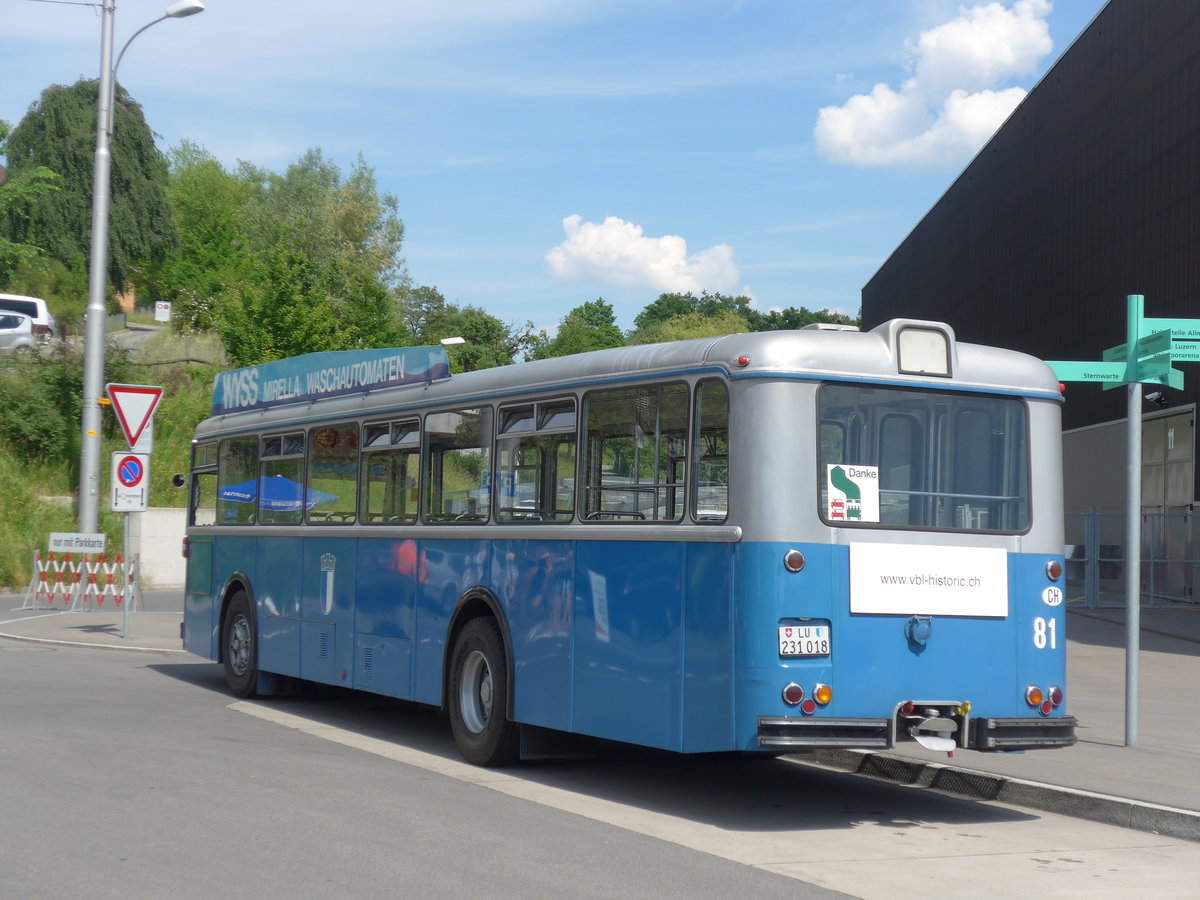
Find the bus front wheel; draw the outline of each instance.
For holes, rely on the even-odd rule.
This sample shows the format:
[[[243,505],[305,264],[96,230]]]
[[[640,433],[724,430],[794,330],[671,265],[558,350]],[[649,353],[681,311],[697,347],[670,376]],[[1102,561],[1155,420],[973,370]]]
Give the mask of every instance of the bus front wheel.
[[[255,696],[257,685],[257,664],[256,631],[253,612],[248,597],[244,591],[238,591],[231,600],[226,614],[222,636],[223,657],[225,674],[228,687],[235,696],[246,698]]]
[[[478,618],[469,622],[460,633],[455,643],[450,675],[448,706],[453,735],[460,752],[467,761],[480,766],[503,766],[516,762],[519,754],[519,732],[517,726],[506,718],[508,702],[507,662],[499,626],[492,618]]]

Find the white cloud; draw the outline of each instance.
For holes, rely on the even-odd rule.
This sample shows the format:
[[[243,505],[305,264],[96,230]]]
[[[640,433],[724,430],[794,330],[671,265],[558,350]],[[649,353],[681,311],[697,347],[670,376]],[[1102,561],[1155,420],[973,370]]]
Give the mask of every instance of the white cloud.
[[[913,75],[898,90],[878,82],[869,94],[857,94],[841,105],[821,108],[814,133],[819,154],[833,162],[862,166],[888,166],[937,167],[961,164],[981,147],[1026,95],[1021,87],[998,88],[1006,80],[1030,74],[1053,46],[1046,19],[1053,5],[1047,0],[1017,0],[1010,8],[996,2],[961,9],[958,18],[922,33],[911,46]]]
[[[564,279],[594,278],[619,287],[651,287],[663,292],[725,291],[737,283],[738,275],[731,246],[720,244],[689,256],[685,238],[673,235],[654,238],[645,236],[642,227],[610,215],[601,223],[584,222],[578,214],[563,219],[566,240],[546,253],[546,260],[553,274]]]

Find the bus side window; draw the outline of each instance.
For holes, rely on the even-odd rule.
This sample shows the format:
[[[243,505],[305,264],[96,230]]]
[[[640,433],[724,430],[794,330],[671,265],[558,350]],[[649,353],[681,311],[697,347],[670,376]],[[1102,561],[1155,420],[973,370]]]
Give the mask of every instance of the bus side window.
[[[306,502],[308,508],[307,521],[311,524],[352,524],[356,514],[356,487],[358,476],[358,430],[355,425],[343,424],[312,429],[309,434],[311,450],[309,465]]]
[[[693,495],[692,515],[699,522],[723,522],[728,515],[729,439],[728,423],[729,417],[728,386],[721,380],[707,380],[699,383],[696,390],[694,437],[696,460],[696,486]]]
[[[420,427],[418,419],[393,422],[373,423],[364,426],[361,483],[361,518],[364,524],[375,525],[415,524],[417,518],[420,448]]]
[[[260,524],[298,524],[302,521],[305,507],[310,503],[304,483],[304,456],[305,440],[302,432],[263,437],[260,453],[258,508],[258,520]]]
[[[574,514],[575,450],[575,400],[565,399],[502,409],[499,414],[500,432],[497,442],[496,519],[502,522],[539,522],[570,521]]]
[[[689,391],[682,383],[590,392],[586,397],[586,478],[583,497],[583,518],[590,521],[639,522],[643,521],[676,522],[683,518]]]
[[[223,525],[254,524],[256,511],[258,460],[258,437],[224,439],[219,443],[216,506],[216,524]]]
[[[207,526],[216,524],[217,475],[217,443],[197,443],[193,445],[191,465],[192,474],[188,506],[188,524],[195,526]]]
[[[491,424],[492,412],[490,406],[456,411],[428,414],[425,419],[426,457],[423,514],[425,521],[432,523],[475,523],[487,521],[489,507]]]

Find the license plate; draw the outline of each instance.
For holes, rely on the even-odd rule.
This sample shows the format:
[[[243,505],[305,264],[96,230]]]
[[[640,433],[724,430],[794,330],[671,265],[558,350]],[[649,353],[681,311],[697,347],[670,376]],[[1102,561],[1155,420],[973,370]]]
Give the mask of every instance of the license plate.
[[[783,657],[820,657],[829,656],[831,652],[831,642],[830,627],[826,625],[779,625],[778,630],[779,654]]]

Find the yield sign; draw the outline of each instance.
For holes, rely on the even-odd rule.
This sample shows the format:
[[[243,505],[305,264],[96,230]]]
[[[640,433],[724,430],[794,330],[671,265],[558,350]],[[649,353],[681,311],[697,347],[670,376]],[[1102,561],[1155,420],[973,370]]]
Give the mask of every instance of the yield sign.
[[[105,389],[130,447],[134,447],[152,418],[163,393],[163,387],[120,384],[108,384]]]

